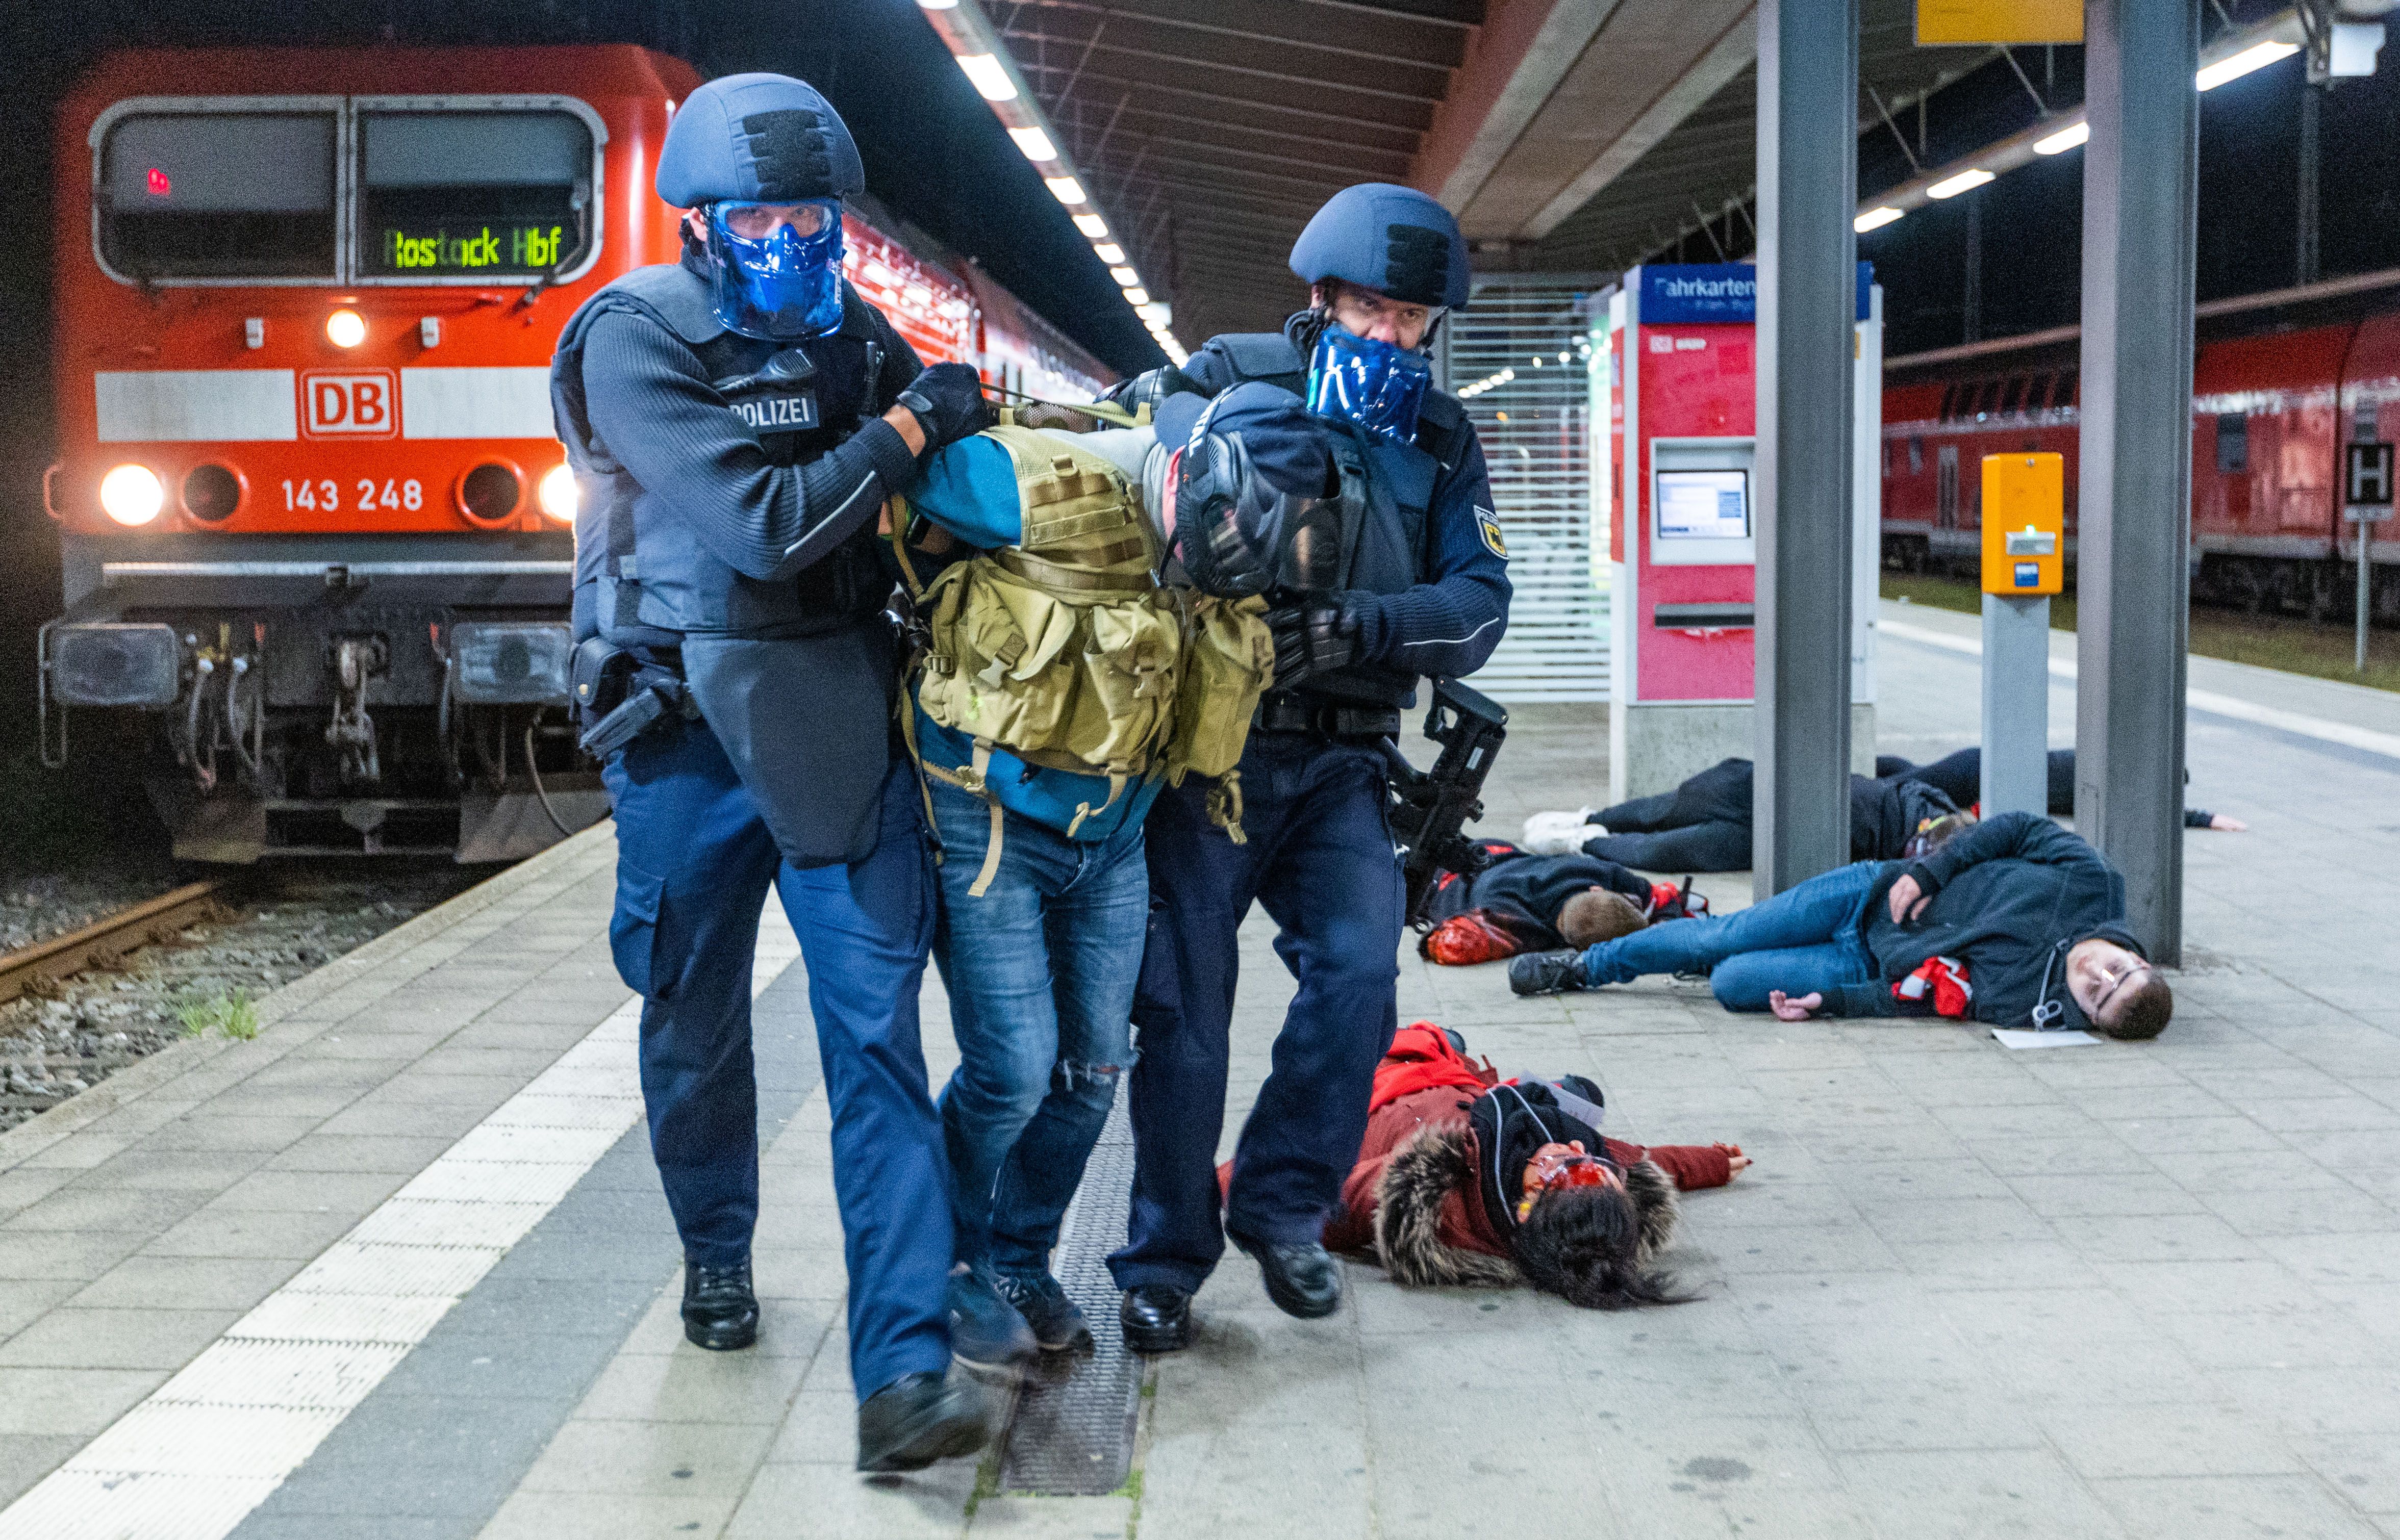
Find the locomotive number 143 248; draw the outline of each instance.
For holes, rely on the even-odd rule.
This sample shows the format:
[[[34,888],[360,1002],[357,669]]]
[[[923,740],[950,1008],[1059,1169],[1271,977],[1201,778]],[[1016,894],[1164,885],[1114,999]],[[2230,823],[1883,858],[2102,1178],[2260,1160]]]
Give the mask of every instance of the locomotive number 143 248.
[[[369,477],[356,480],[350,508],[368,512],[378,509],[415,511],[423,507],[424,495],[421,483],[415,479],[401,481],[387,479],[379,484]],[[286,511],[339,511],[344,506],[340,483],[331,478],[313,480],[284,480],[281,484]]]

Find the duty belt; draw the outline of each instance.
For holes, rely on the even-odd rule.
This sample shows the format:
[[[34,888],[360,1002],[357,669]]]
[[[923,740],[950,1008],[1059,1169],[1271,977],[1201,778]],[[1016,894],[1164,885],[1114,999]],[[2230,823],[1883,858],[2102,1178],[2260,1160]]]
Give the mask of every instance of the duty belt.
[[[1253,730],[1274,732],[1313,732],[1331,739],[1368,739],[1396,736],[1401,726],[1401,714],[1397,708],[1341,704],[1280,690],[1262,695],[1252,717]]]

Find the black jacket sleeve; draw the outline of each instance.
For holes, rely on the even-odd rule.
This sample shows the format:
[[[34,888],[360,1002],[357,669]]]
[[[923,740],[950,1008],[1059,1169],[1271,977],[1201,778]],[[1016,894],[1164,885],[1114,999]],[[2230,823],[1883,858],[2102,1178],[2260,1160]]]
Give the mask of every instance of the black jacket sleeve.
[[[696,356],[663,328],[638,315],[618,312],[594,319],[585,339],[583,372],[588,416],[594,432],[642,485],[677,510],[710,551],[744,576],[766,582],[789,579],[823,557],[878,513],[885,497],[913,483],[917,466],[898,430],[877,417],[831,453],[806,466],[781,467],[769,460],[756,432],[735,414],[705,377]],[[915,361],[902,341],[897,353],[888,350],[882,379]]]
[[[2010,812],[1985,820],[1904,868],[1928,896],[1966,868],[1991,860],[2014,859],[2058,866],[2089,865],[2104,876],[2109,871],[2104,859],[2088,843],[2045,816],[2027,812]]]
[[[1372,601],[1365,649],[1370,661],[1408,668],[1424,676],[1456,678],[1471,674],[1487,661],[1504,634],[1512,593],[1506,558],[1484,522],[1493,519],[1488,472],[1480,443],[1469,428],[1458,461],[1437,479],[1428,511],[1428,580],[1394,594],[1359,596]]]

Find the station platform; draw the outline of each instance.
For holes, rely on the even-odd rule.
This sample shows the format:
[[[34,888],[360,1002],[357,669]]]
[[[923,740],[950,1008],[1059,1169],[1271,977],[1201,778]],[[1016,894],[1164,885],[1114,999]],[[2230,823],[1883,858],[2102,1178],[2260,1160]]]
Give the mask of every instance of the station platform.
[[[1404,1291],[1354,1263],[1343,1312],[1317,1323],[1280,1315],[1236,1253],[1200,1295],[1197,1345],[1146,1369],[1127,1478],[1099,1496],[1013,1492],[997,1460],[877,1483],[855,1477],[825,1118],[797,947],[771,906],[756,974],[766,1189],[757,1262],[766,1324],[757,1350],[708,1356],[680,1340],[676,1246],[647,1153],[632,1057],[634,1009],[607,956],[613,848],[605,825],[528,862],[263,1001],[256,1040],[182,1043],[0,1140],[0,1537],[77,1537],[1032,1536],[1803,1535],[2400,1536],[2400,1020],[2388,920],[2400,899],[2400,703],[2368,691],[2193,661],[2192,799],[2250,821],[2253,833],[2188,836],[2188,961],[2163,1040],[2017,1054],[1950,1023],[1784,1023],[1722,1013],[1700,986],[1661,982],[1559,999],[1515,1001],[1501,968],[1433,969],[1402,950],[1401,1015],[1452,1026],[1505,1070],[1587,1072],[1606,1087],[1612,1133],[1639,1139],[1739,1142],[1759,1163],[1728,1189],[1690,1195],[1673,1262],[1695,1302],[1611,1315],[1527,1292]],[[1972,741],[1979,711],[1970,620],[1885,606],[1880,745],[1920,759]],[[1527,811],[1604,799],[1604,724],[1598,707],[1520,711],[1494,778],[1484,832],[1509,835]],[[1246,931],[1229,1134],[1260,1078],[1290,988],[1257,920]],[[926,1044],[938,1080],[952,1058],[937,978],[927,976]],[[2072,737],[2072,678],[2053,675],[2053,733]],[[1746,900],[1746,877],[1702,879],[1722,907]]]

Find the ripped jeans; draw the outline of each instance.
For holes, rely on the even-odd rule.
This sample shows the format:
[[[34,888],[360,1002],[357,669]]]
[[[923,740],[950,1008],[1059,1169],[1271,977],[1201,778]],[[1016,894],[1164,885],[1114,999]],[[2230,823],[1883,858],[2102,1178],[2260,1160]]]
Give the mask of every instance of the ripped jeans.
[[[945,1138],[955,1179],[958,1258],[1021,1274],[1046,1270],[1062,1219],[1109,1114],[1119,1079],[1132,1061],[1130,1007],[1143,953],[1150,894],[1140,821],[1133,819],[1106,841],[1072,841],[1046,825],[1005,811],[1000,862],[984,894],[970,894],[990,846],[990,811],[987,803],[936,782],[930,789],[945,857],[938,872],[942,902],[933,951],[948,991],[961,1063],[938,1098]]]

